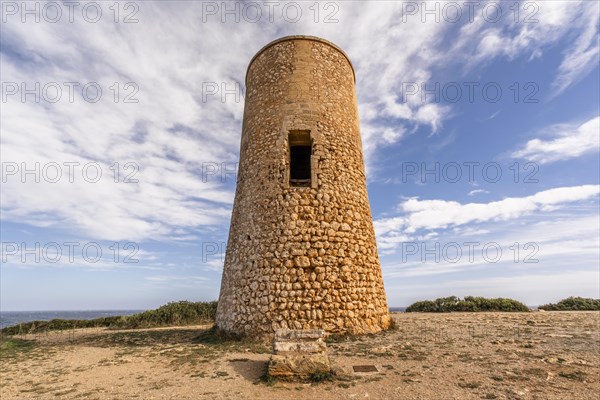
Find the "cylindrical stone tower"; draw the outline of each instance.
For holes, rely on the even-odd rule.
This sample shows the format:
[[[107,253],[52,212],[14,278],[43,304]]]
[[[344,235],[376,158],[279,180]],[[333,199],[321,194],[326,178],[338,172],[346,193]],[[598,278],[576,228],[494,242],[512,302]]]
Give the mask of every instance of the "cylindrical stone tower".
[[[388,328],[390,323],[366,186],[356,98],[354,70],[346,54],[334,44],[320,38],[305,36],[290,36],[273,41],[260,50],[249,63],[246,78],[246,94],[237,185],[215,325],[220,329],[244,335],[269,335],[279,328],[302,329],[320,328],[333,333],[372,333]]]

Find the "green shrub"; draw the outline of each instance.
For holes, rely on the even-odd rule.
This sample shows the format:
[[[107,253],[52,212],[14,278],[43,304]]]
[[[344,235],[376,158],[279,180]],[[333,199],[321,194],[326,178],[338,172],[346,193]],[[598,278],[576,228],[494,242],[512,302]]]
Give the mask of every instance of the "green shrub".
[[[214,321],[216,312],[217,302],[198,302],[181,301],[177,302],[172,302],[162,306],[155,310],[151,310],[125,317],[123,321],[119,321],[113,325],[118,328],[140,328],[162,326],[189,325],[191,324]]]
[[[538,308],[546,311],[578,311],[576,310],[585,311],[596,311],[600,310],[600,299],[587,298],[577,297],[568,297],[554,304],[552,303],[544,305],[539,306]]]
[[[334,380],[334,376],[332,372],[328,371],[326,372],[315,372],[311,373],[308,379],[311,382],[316,383],[328,381],[332,381]]]
[[[526,312],[531,310],[524,304],[515,300],[506,298],[495,298],[489,299],[481,297],[467,296],[463,299],[453,296],[440,298],[432,300],[419,301],[412,304],[406,309],[406,312],[473,312],[492,311],[515,312]]]
[[[48,321],[33,321],[1,329],[0,333],[7,335],[12,335],[24,333],[35,333],[56,330],[65,330],[81,328],[102,327],[117,329],[121,328],[125,329],[144,328],[167,326],[188,325],[213,322],[216,314],[217,302],[198,302],[180,301],[166,304],[154,310],[146,311],[128,316],[118,316],[106,317],[89,320],[73,320],[55,319]]]

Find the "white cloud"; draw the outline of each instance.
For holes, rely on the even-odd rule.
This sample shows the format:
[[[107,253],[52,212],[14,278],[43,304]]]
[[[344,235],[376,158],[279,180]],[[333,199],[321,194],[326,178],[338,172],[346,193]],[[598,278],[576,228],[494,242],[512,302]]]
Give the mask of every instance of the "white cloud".
[[[514,222],[497,222],[488,224],[488,230],[476,230],[470,228],[445,232],[433,239],[413,238],[406,239],[399,258],[393,257],[385,261],[384,275],[389,278],[428,276],[466,271],[487,271],[492,274],[491,269],[508,271],[516,267],[520,272],[561,269],[566,265],[571,265],[571,260],[577,258],[577,263],[573,268],[588,268],[597,264],[598,250],[600,243],[598,228],[598,213],[581,216],[571,212],[568,219],[554,214],[541,219],[533,217],[520,220],[516,229]],[[484,258],[483,249],[487,244],[491,247]],[[496,260],[495,248],[501,248],[501,253]]]
[[[543,57],[543,52],[566,38],[574,38],[576,45],[565,56],[555,76],[561,91],[587,75],[597,63],[594,58],[598,54],[595,38],[597,34],[598,3],[561,1],[539,2],[521,6],[517,23],[513,11],[502,7],[504,17],[495,24],[485,20],[482,9],[493,0],[476,6],[474,21],[460,26],[458,35],[448,33],[457,26],[451,23],[436,23],[432,17],[422,23],[420,14],[403,21],[401,2],[381,2],[365,7],[359,3],[343,3],[341,9],[343,15],[342,24],[334,24],[317,30],[344,48],[354,62],[357,78],[357,91],[366,163],[370,171],[377,148],[401,141],[407,135],[390,135],[390,131],[414,132],[420,126],[428,127],[434,133],[442,130],[444,124],[453,114],[453,108],[428,97],[424,102],[418,94],[401,100],[402,83],[433,84],[435,79],[434,70],[443,64],[450,71],[456,68],[456,74],[468,74],[498,58],[515,59],[524,55],[531,60]],[[364,25],[368,30],[344,29],[344,24],[354,27]],[[453,39],[449,42],[444,40],[449,37]]]
[[[576,83],[598,66],[600,45],[598,39],[598,27],[600,20],[600,3],[596,2],[582,2],[581,7],[582,7],[577,19],[573,23],[579,23],[582,32],[568,49],[560,66],[559,65],[558,75],[554,83],[554,96],[560,94],[570,86]]]
[[[542,211],[548,207],[559,207],[565,204],[597,197],[600,190],[600,186],[596,185],[581,185],[583,186],[554,188],[540,192],[530,196],[518,198],[509,198],[488,203],[472,203],[462,204],[454,201],[436,200],[421,200],[414,198],[407,200],[401,205],[401,209],[407,214],[407,232],[414,232],[419,229],[438,229],[478,222],[513,219],[537,211]]]
[[[470,191],[468,194],[468,196],[473,196],[477,194],[489,194],[490,192],[486,190],[482,189],[477,189]]]
[[[520,149],[512,153],[512,157],[517,158],[523,158],[543,164],[578,157],[589,153],[593,153],[597,154],[600,149],[600,117],[596,117],[578,125],[557,125],[547,128],[546,130],[554,133],[555,137],[547,140],[537,139],[533,139],[529,141]]]
[[[389,303],[393,305],[406,305],[423,298],[423,293],[429,298],[453,295],[463,296],[468,295],[497,296],[521,299],[529,304],[552,301],[572,295],[591,296],[598,292],[598,249],[600,245],[597,204],[585,204],[577,206],[566,203],[552,211],[543,211],[544,207],[509,219],[487,219],[485,225],[473,222],[447,229],[438,228],[434,237],[404,233],[409,223],[409,217],[397,217],[379,221],[378,243],[391,244],[382,252],[382,268],[387,290]],[[585,195],[574,189],[571,194],[562,190],[563,194],[546,191],[529,197],[533,203],[544,204],[580,199]],[[485,258],[483,248],[487,245],[492,245],[488,258],[495,258],[495,248],[499,247],[501,251],[498,261]],[[403,234],[405,239],[392,244],[389,239]],[[461,255],[456,259],[456,247],[461,248]],[[417,245],[417,250],[409,248],[408,245]],[[443,252],[446,245],[451,250],[447,253]]]
[[[398,141],[405,133],[405,129],[401,127],[399,127],[395,129],[391,128],[384,128],[383,131],[382,135],[384,140],[385,141],[389,143],[394,143]]]
[[[3,268],[25,269],[40,268],[52,268],[61,269],[72,268],[83,269],[87,271],[144,270],[165,270],[169,268],[161,263],[159,259],[162,254],[143,249],[136,243],[130,242],[120,243],[68,240],[55,239],[56,241],[42,242],[4,241],[0,243]]]
[[[442,230],[448,228],[464,226],[473,228],[468,225],[491,221],[504,221],[518,218],[535,213],[551,211],[571,205],[576,202],[592,199],[597,199],[600,192],[600,185],[583,185],[581,186],[553,188],[525,197],[515,197],[487,203],[472,203],[462,204],[456,201],[438,200],[420,200],[416,198],[411,198],[400,204],[399,208],[404,215],[394,217],[375,220],[374,225],[377,237],[378,245],[383,251],[395,249],[400,243],[412,240],[421,240],[426,234],[417,232]]]
[[[452,295],[479,295],[487,297],[507,297],[516,298],[533,305],[574,295],[596,297],[599,289],[598,252],[600,245],[600,234],[598,230],[598,208],[590,205],[585,211],[572,209],[544,214],[535,214],[515,220],[486,223],[487,230],[476,231],[471,227],[457,228],[441,233],[438,238],[424,242],[417,239],[410,239],[416,244],[430,250],[429,254],[421,248],[413,254],[407,246],[398,254],[382,257],[382,268],[387,290],[389,303],[395,305],[406,305],[423,297],[430,298]],[[483,258],[484,245],[500,246],[501,254],[498,261]],[[463,251],[457,262],[451,262],[456,256],[453,250],[445,254],[443,248],[451,245],[451,249],[458,247]],[[431,251],[437,242],[440,248],[437,263]],[[495,257],[495,252],[493,247],[488,256]],[[472,251],[466,246],[467,241],[472,247]]]
[[[490,24],[480,19],[463,27],[454,46],[448,46],[446,34],[457,25],[410,18],[402,24],[402,4],[380,1],[367,7],[357,2],[339,2],[338,24],[313,24],[313,18],[304,18],[297,24],[278,19],[275,23],[221,23],[218,15],[201,24],[201,2],[187,2],[175,5],[144,1],[137,24],[116,24],[106,17],[98,23],[15,23],[15,19],[2,25],[2,68],[4,81],[26,82],[31,86],[36,82],[98,82],[105,92],[98,103],[87,103],[77,95],[74,102],[62,101],[55,103],[11,100],[3,104],[1,157],[6,162],[99,162],[105,173],[100,182],[91,185],[79,180],[72,184],[35,184],[10,181],[2,186],[2,219],[40,226],[54,226],[92,238],[112,240],[172,240],[194,238],[197,231],[226,224],[233,196],[233,181],[226,185],[214,179],[204,183],[198,173],[204,161],[236,163],[244,102],[202,101],[202,82],[243,83],[247,63],[260,47],[279,36],[302,33],[325,37],[343,47],[354,62],[366,164],[372,162],[379,147],[395,143],[422,126],[440,132],[453,109],[415,96],[404,102],[399,101],[402,82],[429,82],[438,66],[480,65],[495,57],[512,58],[553,43],[569,34],[580,37],[575,50],[565,57],[589,63],[593,58],[579,55],[591,53],[592,20],[573,24],[573,16],[582,15],[581,6],[542,5],[539,24],[521,24],[504,29],[505,22]],[[110,165],[132,161],[139,165],[139,185],[111,183]],[[137,83],[139,104],[113,103],[111,88],[118,81],[123,96],[126,82]],[[583,75],[587,69],[577,69],[565,60],[564,76]]]
[[[482,65],[501,57],[511,60],[521,56],[527,56],[530,61],[543,57],[544,51],[562,40],[569,40],[570,44],[556,73],[552,96],[558,95],[590,73],[598,63],[599,46],[597,41],[600,10],[598,2],[547,1],[537,2],[521,3],[518,17],[514,9],[508,10],[503,19],[496,23],[490,23],[485,20],[483,13],[476,12],[474,22],[461,27],[460,32],[448,54],[455,55],[465,64],[463,71],[468,74]],[[494,1],[480,3],[482,7]]]
[[[34,183],[31,176],[24,184],[18,175],[10,177],[3,185],[2,216],[5,220],[41,226],[55,226],[90,238],[112,240],[172,240],[193,237],[190,232],[226,222],[233,198],[232,188],[235,177],[229,176],[226,183],[215,177],[204,182],[201,175],[203,163],[227,163],[231,169],[237,160],[243,102],[202,101],[202,82],[232,82],[242,80],[247,62],[268,35],[255,24],[244,25],[247,35],[230,35],[232,27],[213,18],[213,23],[196,24],[199,6],[188,2],[175,9],[155,3],[144,3],[139,23],[120,26],[107,17],[96,24],[26,24],[11,22],[2,25],[3,47],[13,51],[2,56],[3,81],[27,82],[28,87],[55,81],[64,88],[63,99],[56,103],[35,102],[31,95],[25,103],[16,96],[3,104],[2,123],[2,162],[25,162],[29,169],[35,164],[77,162],[81,166],[93,161],[101,165],[103,175],[100,181],[92,184],[82,179],[80,166],[71,184],[66,176],[58,183]],[[103,90],[103,97],[96,103],[87,102],[77,93],[73,102],[67,102],[65,82],[97,82]],[[111,166],[116,163],[134,162],[140,170],[134,176],[140,183],[114,183]],[[138,103],[113,102],[111,86],[119,82],[121,95],[125,94],[124,83],[134,82],[139,86]],[[174,34],[157,34],[155,28],[166,22],[179,27]],[[233,46],[240,50],[235,52],[217,51],[224,46]],[[121,179],[129,172],[121,170]]]

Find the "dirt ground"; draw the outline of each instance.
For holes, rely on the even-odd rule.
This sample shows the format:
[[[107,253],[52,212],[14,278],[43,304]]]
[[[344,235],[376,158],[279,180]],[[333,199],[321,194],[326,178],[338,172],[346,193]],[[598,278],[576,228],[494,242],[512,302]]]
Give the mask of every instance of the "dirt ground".
[[[268,382],[262,379],[269,356],[270,346],[254,342],[216,341],[206,334],[206,326],[120,331],[93,329],[29,336],[1,352],[0,395],[1,400],[24,399],[194,399],[411,399],[597,399],[600,392],[600,312],[532,312],[514,313],[393,314],[398,328],[382,334],[328,342],[330,359],[348,374],[332,381],[313,383]],[[374,365],[378,372],[362,373],[353,372],[353,366]]]

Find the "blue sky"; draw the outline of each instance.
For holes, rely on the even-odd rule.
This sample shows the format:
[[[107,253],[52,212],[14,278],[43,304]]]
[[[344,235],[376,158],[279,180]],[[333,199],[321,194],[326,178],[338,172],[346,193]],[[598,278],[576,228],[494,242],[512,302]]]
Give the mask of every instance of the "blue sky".
[[[217,298],[235,186],[234,170],[238,158],[246,67],[252,56],[266,43],[285,35],[302,34],[322,37],[342,46],[354,64],[369,194],[389,306],[404,306],[421,299],[450,295],[508,296],[533,305],[557,300],[570,295],[600,297],[599,134],[599,4],[595,2],[484,2],[470,10],[461,3],[428,2],[426,11],[421,2],[330,2],[230,3],[225,10],[220,2],[120,2],[116,8],[112,2],[82,3],[71,11],[61,3],[29,2],[27,14],[20,2],[2,2],[1,59],[2,256],[0,306],[1,310],[148,309],[173,300],[212,300]]]

